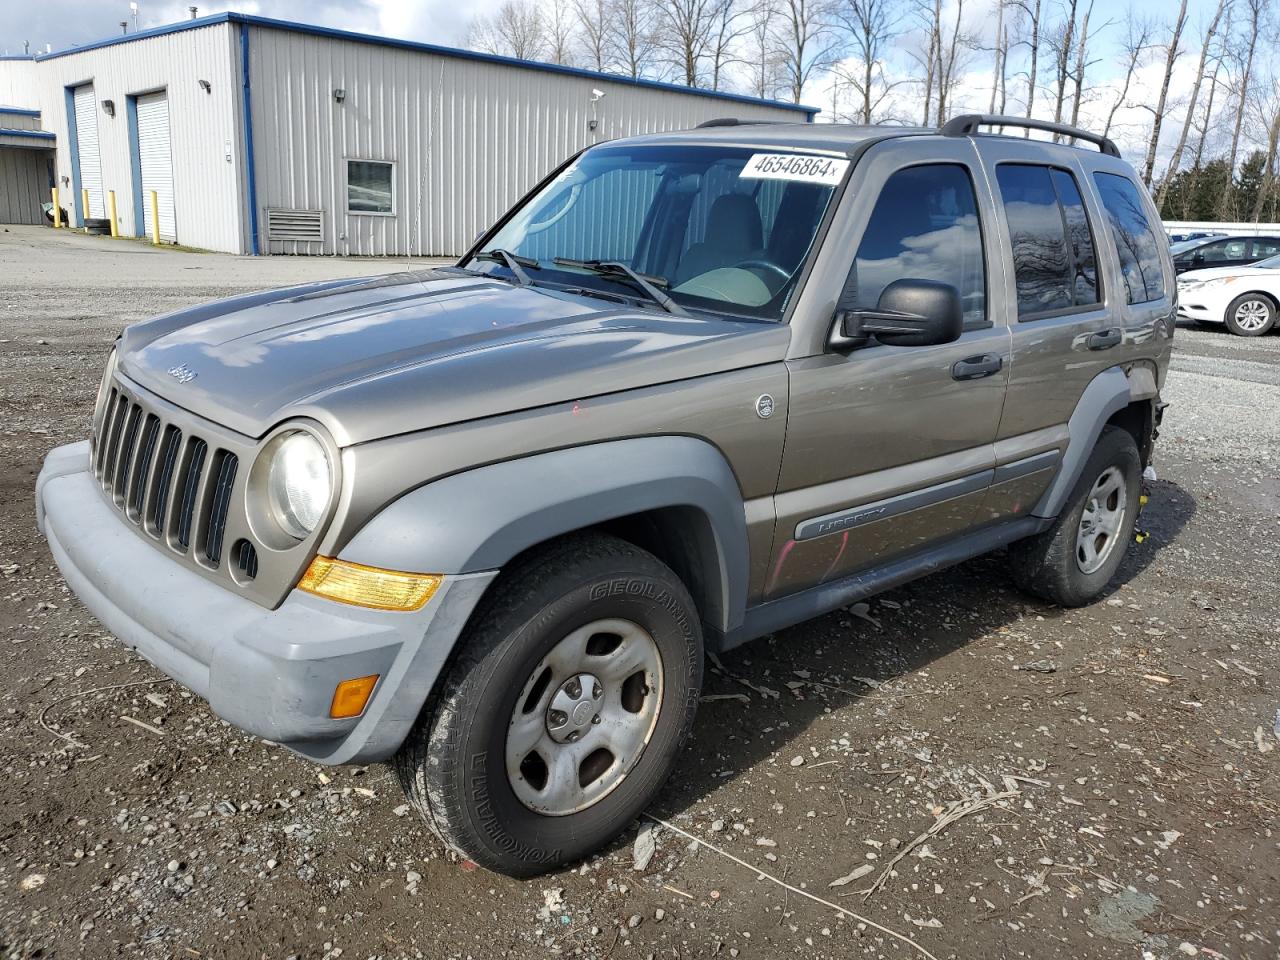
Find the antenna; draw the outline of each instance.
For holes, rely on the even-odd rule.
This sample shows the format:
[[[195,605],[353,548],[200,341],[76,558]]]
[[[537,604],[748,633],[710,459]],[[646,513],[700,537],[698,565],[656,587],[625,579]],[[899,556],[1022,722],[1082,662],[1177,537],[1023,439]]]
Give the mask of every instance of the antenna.
[[[132,15],[134,32],[138,33],[138,20],[139,4],[134,0],[134,2],[130,2],[130,8]]]

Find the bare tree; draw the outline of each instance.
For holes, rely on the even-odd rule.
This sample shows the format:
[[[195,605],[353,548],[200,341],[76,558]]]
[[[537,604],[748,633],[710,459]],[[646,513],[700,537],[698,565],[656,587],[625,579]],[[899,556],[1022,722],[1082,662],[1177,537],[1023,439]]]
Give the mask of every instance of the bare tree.
[[[892,0],[844,0],[834,10],[836,21],[850,39],[850,62],[838,69],[839,80],[851,87],[855,95],[856,108],[852,115],[856,122],[869,125],[882,118],[881,108],[899,82],[888,80],[885,73],[885,57],[898,32],[900,19]]]
[[[1237,57],[1241,70],[1235,94],[1236,102],[1231,141],[1227,157],[1228,175],[1225,181],[1217,209],[1218,219],[1229,220],[1239,214],[1232,208],[1235,196],[1234,183],[1234,173],[1237,160],[1242,128],[1251,85],[1255,53],[1259,36],[1270,0],[1245,0],[1248,6],[1248,19],[1244,41],[1243,55]]]
[[[773,39],[774,21],[777,15],[777,0],[757,0],[746,14],[747,23],[745,35],[746,45],[745,61],[749,64],[750,92],[760,98],[772,97],[778,86],[778,73]]]
[[[573,61],[573,49],[577,42],[574,11],[568,0],[554,0],[550,5],[550,11],[545,20],[546,56],[550,62],[562,65],[571,65]]]
[[[614,62],[623,73],[633,78],[651,74],[651,67],[658,49],[657,36],[658,11],[650,0],[609,0],[612,28],[609,35],[611,55]]]
[[[705,73],[705,60],[710,48],[712,28],[717,12],[717,0],[665,0],[656,18],[655,43],[678,81],[690,87],[699,85]]]
[[[1077,44],[1073,69],[1073,81],[1074,85],[1071,115],[1071,126],[1078,126],[1081,106],[1084,94],[1086,70],[1093,64],[1088,59],[1088,45],[1090,38],[1090,22],[1093,10],[1094,0],[1089,0],[1089,4],[1085,11],[1077,36]]]
[[[1262,182],[1256,195],[1249,219],[1255,223],[1259,221],[1270,197],[1275,188],[1277,178],[1276,163],[1276,153],[1280,146],[1280,104],[1275,95],[1276,83],[1272,82],[1271,96],[1259,104],[1259,112],[1266,126],[1267,132],[1267,160]]]
[[[740,61],[735,53],[739,40],[749,31],[749,20],[735,0],[716,0],[714,15],[712,22],[712,33],[709,53],[711,60],[711,88],[718,91],[722,88],[726,68]]]
[[[1187,0],[1180,0],[1179,10],[1173,26],[1170,38],[1165,47],[1165,68],[1158,98],[1153,111],[1153,124],[1142,174],[1144,183],[1150,188],[1152,181],[1160,135],[1168,102],[1169,87],[1175,63],[1181,52],[1181,41],[1187,18]]]
[[[1178,170],[1192,125],[1208,58],[1216,35],[1224,15],[1230,7],[1231,0],[1218,0],[1213,16],[1205,31],[1199,60],[1186,113],[1180,135],[1157,194],[1157,207],[1161,206],[1167,194],[1171,176]],[[1166,76],[1166,87],[1169,82]]]
[[[940,52],[942,48],[942,0],[916,0],[916,15],[924,28],[927,39],[924,51],[911,51],[911,56],[924,71],[923,84],[924,89],[922,126],[929,126],[933,112],[933,97],[939,69]]]
[[[476,16],[468,32],[467,45],[474,49],[524,60],[537,60],[545,56],[547,49],[547,37],[545,25],[539,7],[531,0],[506,0],[493,14]]]
[[[1149,19],[1136,17],[1131,15],[1128,22],[1128,31],[1124,46],[1126,54],[1126,64],[1122,74],[1124,78],[1121,90],[1110,108],[1103,132],[1103,136],[1109,136],[1118,110],[1126,103],[1133,78],[1150,47],[1152,37],[1155,27]]]
[[[1006,101],[1006,77],[1009,42],[1008,26],[1005,21],[1005,12],[1008,5],[1007,0],[997,0],[997,20],[995,34],[995,39],[992,88],[988,113],[1003,114]]]
[[[778,10],[774,25],[774,38],[777,61],[783,87],[793,103],[800,103],[806,83],[817,74],[831,66],[835,59],[836,49],[831,6],[828,0],[778,0]]]
[[[945,44],[941,42],[943,35],[940,29],[939,34],[937,80],[937,125],[941,126],[947,119],[951,96],[957,86],[965,57],[974,47],[974,40],[964,29],[963,25],[965,0],[956,0],[954,20],[951,25],[950,34]]]
[[[1028,34],[1026,39],[1018,42],[1027,46],[1029,61],[1027,72],[1028,88],[1025,109],[1025,117],[1030,118],[1033,112],[1038,79],[1038,60],[1041,41],[1042,17],[1042,0],[1012,0],[1012,5],[1018,8],[1026,17]]]
[[[578,22],[579,47],[583,51],[585,64],[598,72],[604,72],[612,67],[610,36],[613,20],[611,6],[608,0],[574,0],[574,9]]]
[[[1049,46],[1054,52],[1055,60],[1054,123],[1061,123],[1066,96],[1076,29],[1076,19],[1079,0],[1065,0],[1065,17],[1061,24],[1049,35]],[[1058,135],[1054,134],[1054,141],[1059,139]]]

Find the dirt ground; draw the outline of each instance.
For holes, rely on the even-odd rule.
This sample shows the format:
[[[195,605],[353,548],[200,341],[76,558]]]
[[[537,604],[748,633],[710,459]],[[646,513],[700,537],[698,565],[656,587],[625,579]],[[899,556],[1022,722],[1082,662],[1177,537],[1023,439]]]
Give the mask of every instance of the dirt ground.
[[[32,487],[43,456],[55,445],[84,438],[105,352],[121,325],[192,302],[307,278],[383,271],[397,263],[273,258],[259,260],[159,251],[131,243],[12,228],[0,234],[0,762],[0,956],[349,958],[652,957],[1275,958],[1280,955],[1280,576],[1280,335],[1244,341],[1219,330],[1180,329],[1143,542],[1134,546],[1112,594],[1091,608],[1067,612],[1030,600],[1011,587],[1000,555],[981,559],[736,650],[711,675],[693,740],[652,815],[680,829],[658,828],[652,861],[636,870],[634,827],[610,850],[575,869],[521,883],[455,861],[409,812],[387,767],[323,769],[236,731],[107,635],[67,591],[33,525]]]

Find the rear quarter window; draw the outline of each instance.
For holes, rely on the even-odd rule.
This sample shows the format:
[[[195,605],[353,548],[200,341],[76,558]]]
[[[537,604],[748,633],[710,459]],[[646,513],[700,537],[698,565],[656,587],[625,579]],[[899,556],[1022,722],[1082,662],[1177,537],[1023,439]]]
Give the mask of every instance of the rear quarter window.
[[[1166,295],[1166,280],[1160,256],[1159,240],[1148,219],[1138,186],[1126,176],[1097,172],[1093,176],[1109,221],[1110,234],[1117,253],[1129,304],[1142,303],[1160,299]]]

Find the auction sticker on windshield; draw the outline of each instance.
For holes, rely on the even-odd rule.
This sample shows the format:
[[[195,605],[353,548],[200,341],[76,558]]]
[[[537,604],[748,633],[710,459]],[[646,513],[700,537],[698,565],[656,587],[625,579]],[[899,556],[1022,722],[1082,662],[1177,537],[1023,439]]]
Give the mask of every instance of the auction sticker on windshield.
[[[739,177],[751,179],[770,179],[806,182],[835,186],[839,184],[849,165],[849,160],[819,156],[796,154],[761,154],[753,155],[743,167]]]

